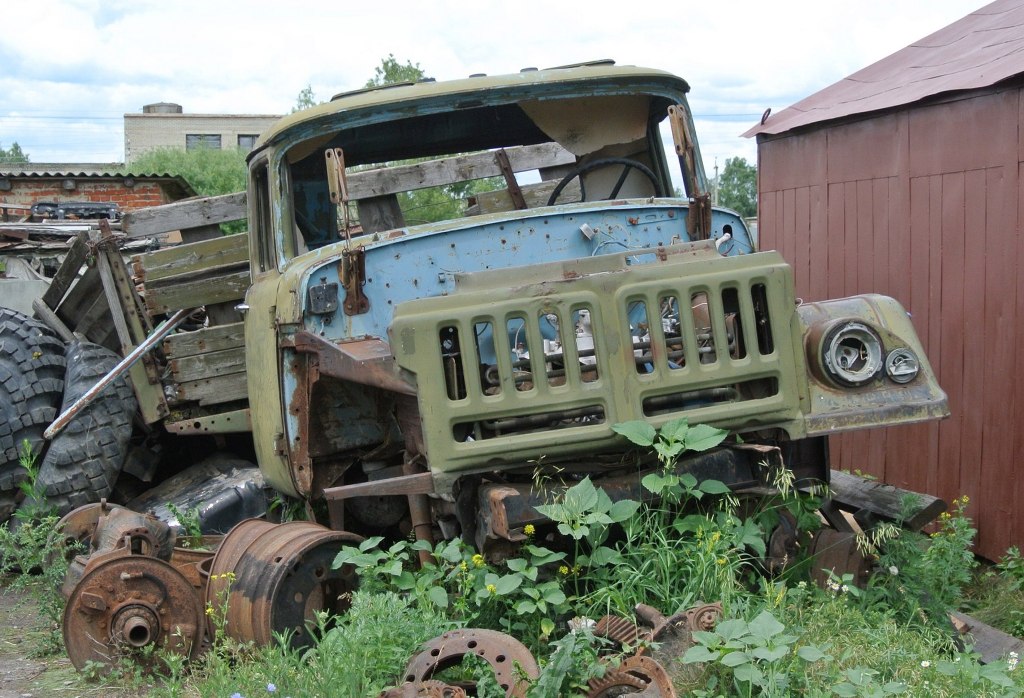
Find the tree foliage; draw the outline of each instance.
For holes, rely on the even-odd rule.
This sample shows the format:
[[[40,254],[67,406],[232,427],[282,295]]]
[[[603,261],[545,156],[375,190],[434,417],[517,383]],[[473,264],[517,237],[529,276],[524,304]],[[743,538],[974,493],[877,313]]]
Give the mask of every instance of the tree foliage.
[[[380,66],[376,67],[374,77],[367,81],[365,87],[369,88],[408,82],[415,82],[426,78],[425,73],[418,63],[413,63],[408,60],[404,63],[399,63],[393,54],[389,53],[387,57],[382,59]]]
[[[23,152],[19,144],[15,140],[8,149],[3,148],[2,143],[0,143],[0,164],[28,163],[30,161],[28,155]]]
[[[718,198],[718,204],[733,209],[745,217],[752,217],[757,215],[757,171],[756,166],[748,163],[745,158],[739,157],[727,158],[717,182]]]
[[[297,94],[295,105],[290,112],[293,113],[316,106],[324,102],[317,99],[310,83]]]
[[[189,150],[167,147],[145,152],[130,163],[131,170],[138,174],[168,174],[183,177],[200,196],[213,196],[241,191],[246,188],[246,173],[245,152],[238,149],[201,148]]]

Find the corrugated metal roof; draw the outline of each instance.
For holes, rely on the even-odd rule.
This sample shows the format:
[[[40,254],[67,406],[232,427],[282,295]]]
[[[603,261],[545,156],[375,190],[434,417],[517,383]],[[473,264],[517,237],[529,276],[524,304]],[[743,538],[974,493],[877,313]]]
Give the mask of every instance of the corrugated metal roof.
[[[910,104],[941,93],[987,87],[1006,79],[1024,73],[1024,0],[997,0],[956,22],[794,104],[744,133],[745,138],[760,134],[777,134],[814,123]]]
[[[144,173],[121,171],[102,171],[94,165],[82,164],[69,165],[62,163],[17,163],[6,165],[0,163],[0,177],[19,179],[51,179],[55,178],[90,179],[122,179],[131,178],[137,180],[164,180],[179,187],[185,197],[196,196],[197,192],[193,188],[182,176],[165,173]]]

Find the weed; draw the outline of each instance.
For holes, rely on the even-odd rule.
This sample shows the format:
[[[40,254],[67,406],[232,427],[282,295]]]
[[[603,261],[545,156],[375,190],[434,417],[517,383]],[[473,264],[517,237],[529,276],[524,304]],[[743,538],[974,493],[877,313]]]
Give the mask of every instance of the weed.
[[[177,540],[179,546],[196,550],[205,548],[199,510],[193,507],[183,511],[173,503],[168,502],[166,506],[177,521],[180,527],[180,531]]]
[[[48,507],[42,488],[38,483],[38,467],[30,443],[26,440],[21,445],[19,460],[27,475],[20,487],[24,493],[26,505],[16,511],[12,520],[0,526],[0,575],[13,575],[11,586],[16,589],[28,589],[35,597],[46,626],[44,639],[38,653],[45,655],[61,652],[64,648],[61,627],[65,601],[60,589],[67,571],[69,553],[66,542],[57,527],[60,518],[52,507]]]

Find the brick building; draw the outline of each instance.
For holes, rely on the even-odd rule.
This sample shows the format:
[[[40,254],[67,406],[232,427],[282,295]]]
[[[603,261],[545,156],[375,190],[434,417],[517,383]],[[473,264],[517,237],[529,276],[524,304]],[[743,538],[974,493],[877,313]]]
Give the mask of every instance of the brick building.
[[[120,171],[102,171],[91,165],[23,163],[0,169],[0,203],[12,205],[29,206],[38,202],[81,202],[116,203],[121,212],[173,202],[196,194],[190,185],[181,177],[164,174],[139,174]]]
[[[180,105],[171,103],[158,103],[144,106],[141,114],[124,114],[125,162],[129,165],[136,158],[147,151],[163,147],[190,149],[204,147],[220,149],[238,148],[246,152],[252,149],[259,135],[282,117],[275,115],[185,114]]]

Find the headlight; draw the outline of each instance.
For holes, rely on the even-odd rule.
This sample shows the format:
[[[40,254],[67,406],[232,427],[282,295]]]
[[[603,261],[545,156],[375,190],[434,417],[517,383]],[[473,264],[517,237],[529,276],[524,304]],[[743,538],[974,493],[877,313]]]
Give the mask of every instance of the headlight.
[[[910,382],[917,376],[920,369],[920,363],[913,351],[905,348],[901,348],[890,351],[885,360],[885,368],[886,374],[892,381],[902,384]]]
[[[822,355],[823,364],[830,376],[842,385],[853,386],[860,386],[874,379],[882,367],[882,347],[880,338],[872,329],[863,324],[855,322],[847,322],[832,330],[827,336],[823,344]]]

